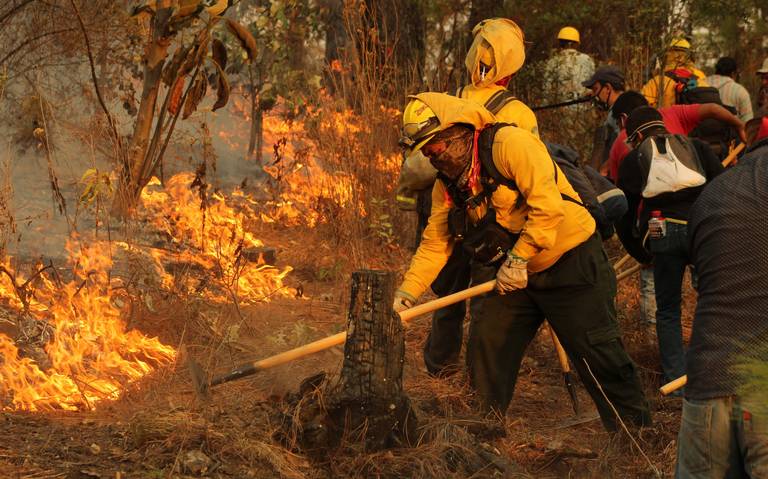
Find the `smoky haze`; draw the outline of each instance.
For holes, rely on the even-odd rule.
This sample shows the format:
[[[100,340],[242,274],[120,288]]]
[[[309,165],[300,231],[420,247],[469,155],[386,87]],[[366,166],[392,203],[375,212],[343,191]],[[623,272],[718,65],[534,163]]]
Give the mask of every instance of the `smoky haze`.
[[[79,75],[81,88],[62,99],[60,90],[35,87],[49,107],[41,108],[39,98],[28,84],[12,84],[3,103],[0,125],[6,140],[0,155],[0,174],[7,175],[1,183],[10,187],[9,210],[15,223],[13,234],[7,235],[6,253],[22,260],[47,259],[62,261],[67,257],[65,247],[67,239],[76,231],[83,235],[95,235],[94,206],[88,207],[78,201],[85,185],[80,180],[89,168],[97,168],[100,172],[112,173],[116,168],[109,154],[109,143],[104,134],[105,119],[92,94],[83,95],[91,87],[86,69],[82,69]],[[247,103],[240,94],[234,93],[228,106],[215,112],[209,110],[214,99],[206,98],[190,118],[177,123],[173,138],[164,157],[164,179],[182,171],[194,171],[207,155],[208,161],[206,181],[216,188],[228,191],[246,180],[252,186],[265,176],[255,160],[246,160],[250,126],[250,121],[243,112]],[[128,138],[132,130],[134,117],[130,116],[117,100],[108,104],[122,134]],[[98,230],[100,239],[107,239],[105,210],[98,212],[101,220]],[[110,219],[111,238],[121,237],[120,228],[115,219]],[[203,123],[207,124],[212,149],[205,153]],[[61,209],[52,184],[52,176],[58,186],[66,210]],[[271,151],[271,144],[264,143],[264,157]],[[5,229],[9,229],[8,219],[0,217]]]

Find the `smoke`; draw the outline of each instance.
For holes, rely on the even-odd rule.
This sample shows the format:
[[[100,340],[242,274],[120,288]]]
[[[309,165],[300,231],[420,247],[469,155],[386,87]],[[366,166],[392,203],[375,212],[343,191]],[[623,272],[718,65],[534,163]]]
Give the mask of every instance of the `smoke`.
[[[67,258],[66,242],[75,231],[83,238],[106,239],[108,234],[113,238],[121,233],[119,224],[108,216],[108,198],[98,204],[80,201],[85,186],[82,180],[84,173],[91,168],[109,175],[114,184],[116,170],[107,132],[106,120],[94,97],[87,67],[77,69],[64,72],[53,67],[40,72],[41,81],[34,85],[27,82],[10,85],[0,111],[0,132],[9,140],[0,154],[5,169],[0,169],[0,249],[5,245],[6,253],[23,260],[50,259],[60,263]],[[162,176],[166,181],[179,172],[195,171],[203,161],[207,164],[205,180],[214,187],[228,192],[244,182],[258,185],[265,177],[258,162],[246,159],[250,126],[243,107],[246,101],[234,94],[227,108],[211,112],[212,98],[206,99],[189,119],[179,121],[163,161]],[[129,115],[119,99],[115,98],[108,105],[123,135],[129,139],[135,118]],[[65,78],[80,88],[61,88],[55,78]],[[265,144],[265,150],[271,150],[271,145]]]

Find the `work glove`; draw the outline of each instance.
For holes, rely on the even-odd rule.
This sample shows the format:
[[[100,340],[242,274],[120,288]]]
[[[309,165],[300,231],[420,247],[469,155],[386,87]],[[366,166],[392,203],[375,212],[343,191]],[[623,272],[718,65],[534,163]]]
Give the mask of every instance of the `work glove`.
[[[393,305],[392,307],[394,311],[398,313],[407,309],[411,308],[415,302],[415,299],[411,296],[401,291],[398,291],[395,293]]]
[[[514,254],[511,251],[507,253],[506,259],[498,271],[496,277],[496,290],[502,295],[518,289],[522,289],[526,287],[528,282],[527,260]]]

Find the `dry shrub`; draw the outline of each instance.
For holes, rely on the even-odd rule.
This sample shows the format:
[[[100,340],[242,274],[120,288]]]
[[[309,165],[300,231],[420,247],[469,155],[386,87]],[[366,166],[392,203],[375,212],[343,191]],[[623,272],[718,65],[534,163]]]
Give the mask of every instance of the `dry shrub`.
[[[334,65],[329,79],[334,97],[322,96],[314,101],[323,105],[322,116],[310,117],[306,134],[315,142],[327,166],[354,178],[352,204],[361,204],[364,208],[363,214],[347,209],[341,211],[330,225],[334,236],[345,242],[350,241],[352,257],[357,264],[365,264],[366,244],[361,239],[376,239],[385,246],[391,246],[394,238],[413,234],[412,226],[413,218],[397,209],[394,204],[394,192],[402,155],[397,144],[400,130],[400,109],[403,98],[392,99],[392,91],[410,91],[407,84],[393,86],[393,79],[388,75],[396,66],[391,55],[386,55],[386,42],[370,26],[377,13],[360,2],[346,2],[344,13],[346,29],[350,39],[344,58]]]
[[[0,165],[0,194],[0,258],[5,257],[5,251],[9,241],[16,231],[16,226],[11,201],[13,193],[13,188],[11,183],[10,164],[4,161]]]

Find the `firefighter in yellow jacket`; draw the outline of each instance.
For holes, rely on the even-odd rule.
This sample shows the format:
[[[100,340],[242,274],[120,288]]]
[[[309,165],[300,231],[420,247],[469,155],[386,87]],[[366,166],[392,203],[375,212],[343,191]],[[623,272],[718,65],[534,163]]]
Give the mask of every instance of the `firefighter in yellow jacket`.
[[[534,113],[522,102],[515,98],[507,88],[511,78],[523,65],[525,60],[524,33],[515,22],[505,18],[491,18],[478,23],[473,29],[473,42],[468,51],[465,62],[470,83],[458,89],[456,96],[484,106],[495,115],[498,122],[514,124],[538,137],[538,124]],[[463,338],[463,325],[466,314],[466,306],[464,301],[434,312],[430,333],[424,346],[424,360],[428,371],[434,375],[444,375],[457,371]],[[469,260],[458,250],[431,287],[441,297],[467,288],[470,281]],[[428,189],[421,193],[419,212],[421,225],[425,226],[431,207],[430,194],[434,180],[434,175]],[[431,168],[428,160],[416,150],[411,161],[420,161],[428,165],[416,169],[421,172]]]
[[[606,429],[616,429],[614,414],[587,369],[587,365],[622,417],[640,425],[650,423],[650,414],[637,377],[636,368],[622,346],[614,305],[616,278],[595,230],[595,223],[566,178],[547,153],[545,146],[529,132],[513,126],[493,127],[497,119],[480,105],[441,93],[424,93],[411,97],[403,116],[403,144],[413,150],[421,150],[440,173],[432,192],[433,208],[422,241],[395,296],[394,310],[401,311],[411,306],[434,280],[456,247],[472,252],[472,283],[479,283],[496,278],[496,291],[472,300],[467,359],[469,375],[484,408],[504,414],[511,400],[519,368],[525,349],[546,317],[556,332],[596,404]]]
[[[677,81],[667,75],[680,69],[688,71],[698,87],[710,86],[706,79],[706,75],[693,64],[691,46],[687,39],[679,38],[672,40],[664,56],[664,63],[661,68],[661,72],[650,79],[642,88],[641,92],[646,98],[651,106],[658,108],[671,106],[677,103],[676,94]]]

